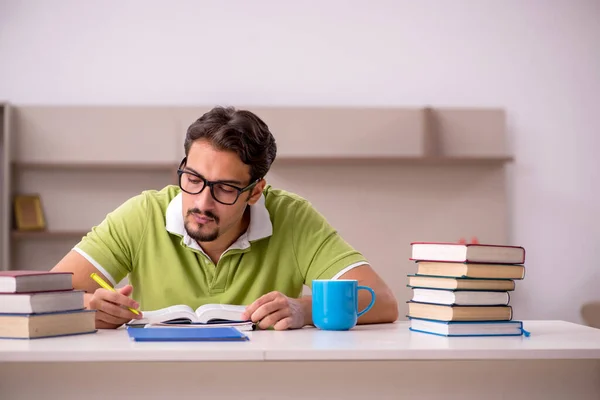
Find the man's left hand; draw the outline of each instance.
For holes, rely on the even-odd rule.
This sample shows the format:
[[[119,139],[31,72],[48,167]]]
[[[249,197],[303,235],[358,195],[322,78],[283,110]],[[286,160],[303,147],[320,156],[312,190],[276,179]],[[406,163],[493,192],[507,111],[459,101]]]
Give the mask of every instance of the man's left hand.
[[[311,297],[305,297],[298,299],[290,298],[279,292],[273,291],[262,296],[247,307],[242,317],[246,319],[250,319],[254,322],[258,322],[258,327],[262,329],[267,329],[272,327],[276,330],[281,330],[302,328],[306,323],[307,316],[310,315]]]

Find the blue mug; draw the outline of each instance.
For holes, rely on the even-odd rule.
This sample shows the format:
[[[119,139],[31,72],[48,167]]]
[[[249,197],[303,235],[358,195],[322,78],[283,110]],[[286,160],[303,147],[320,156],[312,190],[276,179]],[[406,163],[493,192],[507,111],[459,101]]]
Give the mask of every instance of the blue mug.
[[[359,317],[371,309],[375,301],[376,296],[374,291],[370,287],[364,286],[359,286],[357,280],[312,280],[312,314],[313,324],[318,328],[324,330],[349,330],[355,326]],[[358,311],[358,290],[368,290],[371,294],[371,302],[364,310]]]

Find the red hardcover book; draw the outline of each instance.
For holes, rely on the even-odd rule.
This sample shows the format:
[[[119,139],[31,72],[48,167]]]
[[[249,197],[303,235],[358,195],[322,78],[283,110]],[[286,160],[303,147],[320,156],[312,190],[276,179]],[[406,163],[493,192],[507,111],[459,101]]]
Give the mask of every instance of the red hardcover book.
[[[525,249],[520,246],[485,244],[451,243],[437,242],[411,242],[412,251],[411,260],[420,261],[462,262],[481,263],[512,264],[523,264],[525,261]]]
[[[38,292],[66,290],[73,290],[72,279],[73,274],[70,272],[55,272],[43,271],[18,270],[14,271],[0,271],[0,293],[15,293]]]

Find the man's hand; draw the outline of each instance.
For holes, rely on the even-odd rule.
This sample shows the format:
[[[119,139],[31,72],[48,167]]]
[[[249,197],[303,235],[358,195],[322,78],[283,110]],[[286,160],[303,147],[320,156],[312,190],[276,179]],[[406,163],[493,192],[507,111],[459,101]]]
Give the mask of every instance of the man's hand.
[[[272,327],[276,330],[296,329],[308,324],[312,321],[312,311],[311,313],[312,300],[309,296],[296,299],[290,298],[279,292],[274,291],[260,297],[247,307],[242,317],[245,319],[250,319],[254,322],[258,322],[258,328],[265,329]]]
[[[115,292],[100,288],[96,290],[89,301],[89,309],[96,309],[96,328],[102,329],[105,328],[116,328],[133,319],[138,319],[142,318],[142,314],[136,315],[125,307],[130,307],[138,310],[139,304],[129,297],[133,290],[132,285],[127,285]]]

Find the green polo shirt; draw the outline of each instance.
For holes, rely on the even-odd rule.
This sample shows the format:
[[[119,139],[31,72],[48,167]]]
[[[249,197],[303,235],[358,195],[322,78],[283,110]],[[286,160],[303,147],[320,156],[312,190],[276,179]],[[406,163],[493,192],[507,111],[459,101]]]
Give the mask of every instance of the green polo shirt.
[[[303,284],[311,287],[312,279],[335,279],[350,269],[368,262],[361,254],[345,241],[317,210],[306,200],[294,194],[267,186],[258,202],[250,208],[250,224],[245,233],[225,251],[216,266],[195,241],[185,232],[182,211],[182,199],[179,186],[168,186],[159,191],[145,191],[122,204],[89,232],[74,249],[86,258],[115,285],[127,276],[134,288],[132,297],[139,302],[142,310],[149,311],[183,303],[195,309],[201,305],[211,303],[246,305],[270,291],[278,291],[290,297],[301,296]]]

